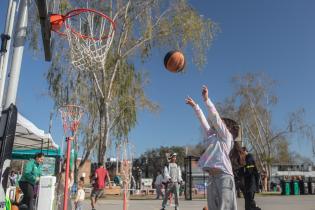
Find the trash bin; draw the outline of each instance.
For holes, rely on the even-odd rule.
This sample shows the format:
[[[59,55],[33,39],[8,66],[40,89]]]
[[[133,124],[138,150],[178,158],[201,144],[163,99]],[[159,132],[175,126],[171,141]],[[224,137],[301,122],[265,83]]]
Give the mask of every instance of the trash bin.
[[[308,192],[309,194],[313,194],[312,189],[312,182],[310,181],[307,182],[308,188]]]
[[[299,195],[300,193],[299,185],[299,181],[295,180],[294,182],[293,180],[293,186],[292,190],[294,195]]]
[[[276,184],[273,188],[273,192],[277,192],[277,187]]]
[[[309,194],[308,182],[307,184],[307,182],[303,182],[304,187],[302,192],[300,193],[305,195]]]
[[[291,180],[290,183],[290,195],[294,195],[294,180]]]
[[[291,185],[290,181],[282,181],[281,186],[281,190],[282,190],[281,194],[284,195],[290,195],[290,185]]]
[[[312,194],[315,194],[315,183],[313,182],[311,182],[311,190]]]

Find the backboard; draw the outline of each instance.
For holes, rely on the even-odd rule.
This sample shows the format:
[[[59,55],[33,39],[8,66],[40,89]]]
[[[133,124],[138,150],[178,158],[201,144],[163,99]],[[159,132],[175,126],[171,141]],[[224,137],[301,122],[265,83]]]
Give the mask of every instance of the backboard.
[[[45,61],[51,61],[52,56],[51,47],[52,49],[51,42],[51,30],[49,14],[49,3],[48,1],[50,0],[35,0],[38,10],[40,21],[42,38],[45,57]]]

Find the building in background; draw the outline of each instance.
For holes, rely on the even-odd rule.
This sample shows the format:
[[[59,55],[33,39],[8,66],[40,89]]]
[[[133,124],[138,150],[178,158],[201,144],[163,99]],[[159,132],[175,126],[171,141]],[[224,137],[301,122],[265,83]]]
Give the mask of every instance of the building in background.
[[[304,163],[300,164],[273,164],[271,167],[271,175],[270,182],[274,183],[279,184],[282,179],[286,178],[291,180],[292,178],[301,177],[307,180],[310,178],[315,178],[315,168],[313,164],[309,163]]]

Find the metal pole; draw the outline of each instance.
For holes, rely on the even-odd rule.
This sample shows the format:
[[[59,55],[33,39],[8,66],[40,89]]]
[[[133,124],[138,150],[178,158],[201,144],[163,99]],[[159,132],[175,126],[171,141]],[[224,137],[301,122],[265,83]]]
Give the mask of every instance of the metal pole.
[[[8,91],[10,91],[10,100],[7,100],[5,104],[6,104],[4,108],[8,108],[11,103],[15,104],[16,95],[20,69],[26,35],[27,22],[28,12],[28,0],[21,0],[18,11],[18,17],[17,24],[15,28],[14,47],[13,57],[12,61],[11,70],[14,76],[10,78],[10,83]],[[11,10],[16,8],[16,2],[9,2],[9,7],[8,9],[10,17],[7,21],[8,26],[7,28],[9,33],[12,27],[10,24],[14,22],[10,18],[14,16],[13,12],[15,11]],[[0,210],[4,209],[6,207],[2,204],[5,200],[4,186],[8,183],[4,183],[0,185]],[[2,66],[1,78],[3,83],[0,87],[4,86],[4,83],[6,72],[3,71],[7,68],[7,62],[4,57],[1,64]],[[6,171],[9,169],[11,160],[10,159],[6,159],[2,167],[2,173]],[[16,87],[14,88],[13,84],[16,84]],[[1,96],[3,100],[3,94]],[[2,102],[0,100],[1,104],[2,106]],[[14,94],[14,98],[12,97]]]
[[[11,45],[14,21],[16,12],[16,7],[17,3],[16,0],[9,0],[9,2],[7,12],[6,23],[5,27],[4,32],[1,36],[3,36],[6,43],[2,43],[3,51],[0,52],[0,69],[1,73],[0,78],[0,116],[3,106],[3,98],[5,83],[7,71],[9,57]]]
[[[28,8],[29,0],[21,0],[20,2],[18,19],[16,27],[14,41],[13,45],[14,47],[13,51],[13,55],[11,67],[9,83],[8,87],[7,96],[4,108],[8,108],[12,102],[15,105],[17,92],[20,73],[21,66],[24,47],[26,39],[27,26],[28,18]]]
[[[74,185],[75,183],[77,187],[78,181],[78,170],[77,163],[78,159],[77,155],[78,151],[78,145],[77,140],[78,142],[77,136],[75,136],[74,141]]]
[[[185,190],[185,200],[189,200],[187,198],[187,184],[188,178],[187,173],[188,175],[187,166],[187,154],[184,160],[184,164],[185,178],[185,185],[184,188],[185,186],[184,192]]]
[[[69,137],[66,138],[67,144],[67,154],[66,167],[65,180],[64,197],[64,203],[63,210],[67,210],[68,204],[68,193],[69,177],[70,161],[71,145],[71,141]]]
[[[190,196],[189,200],[192,200],[192,156],[189,156],[189,186]]]
[[[205,173],[203,170],[203,178],[204,192],[204,199],[206,199],[206,185],[205,182],[206,184],[205,177]]]

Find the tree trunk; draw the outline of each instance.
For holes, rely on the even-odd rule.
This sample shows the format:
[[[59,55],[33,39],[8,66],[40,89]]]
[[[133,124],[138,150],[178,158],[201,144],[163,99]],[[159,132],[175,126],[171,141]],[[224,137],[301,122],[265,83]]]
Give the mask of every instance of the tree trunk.
[[[102,150],[103,144],[103,140],[102,136],[103,132],[102,125],[103,125],[102,120],[103,122],[103,112],[104,111],[100,110],[100,114],[99,127],[99,146],[98,151],[99,149],[98,154],[98,161],[99,163],[103,163],[103,157],[102,159],[103,155],[102,151],[103,149]]]
[[[90,151],[92,151],[91,150],[87,151],[83,158],[81,160],[79,166],[79,168],[82,168],[84,164],[88,159],[90,155]]]
[[[100,163],[104,163],[105,162],[104,160],[106,152],[109,139],[109,131],[110,133],[109,126],[109,121],[108,104],[106,101],[105,105],[104,112],[100,113],[100,125],[99,134],[100,132],[99,147],[98,160]]]

